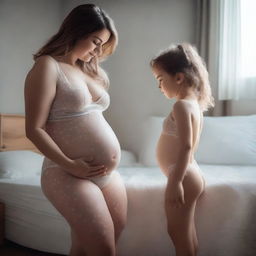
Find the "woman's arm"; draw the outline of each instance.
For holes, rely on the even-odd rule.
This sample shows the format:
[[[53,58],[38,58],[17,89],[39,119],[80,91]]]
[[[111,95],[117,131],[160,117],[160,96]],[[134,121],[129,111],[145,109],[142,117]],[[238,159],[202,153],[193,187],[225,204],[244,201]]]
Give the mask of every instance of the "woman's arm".
[[[25,119],[26,135],[45,156],[60,165],[67,168],[72,164],[72,160],[67,157],[61,150],[58,146],[52,139],[45,130],[45,125],[47,120],[51,105],[55,96],[56,91],[57,75],[57,70],[56,63],[48,56],[41,56],[37,61],[32,68],[28,74],[25,81],[25,113],[26,118]]]

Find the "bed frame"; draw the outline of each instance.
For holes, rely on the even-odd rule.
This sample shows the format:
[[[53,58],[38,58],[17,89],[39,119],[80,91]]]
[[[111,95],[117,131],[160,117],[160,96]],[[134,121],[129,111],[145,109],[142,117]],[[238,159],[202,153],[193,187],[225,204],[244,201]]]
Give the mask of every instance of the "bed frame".
[[[0,201],[0,245],[1,247],[4,243],[4,232],[5,228],[4,215],[5,207],[4,203],[1,203]]]
[[[30,140],[26,137],[25,128],[25,116],[23,115],[5,114],[0,113],[0,152],[4,151],[21,150],[29,150],[33,151],[37,153],[41,153],[40,152]]]
[[[37,153],[41,153],[30,140],[26,137],[25,128],[25,115],[5,114],[0,113],[0,152],[6,151],[21,150],[28,150],[33,151]],[[4,203],[0,202],[0,246],[4,245],[4,236],[5,224],[4,217],[5,207]]]

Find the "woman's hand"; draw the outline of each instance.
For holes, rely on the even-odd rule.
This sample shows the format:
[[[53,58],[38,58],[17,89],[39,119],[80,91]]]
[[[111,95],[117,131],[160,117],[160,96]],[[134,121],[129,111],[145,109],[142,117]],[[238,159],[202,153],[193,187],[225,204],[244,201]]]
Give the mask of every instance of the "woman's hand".
[[[184,195],[184,190],[182,182],[173,182],[169,180],[168,181],[168,182],[166,190],[166,198],[167,202],[173,206],[174,207],[178,208],[185,204]]]
[[[71,160],[70,165],[69,164],[68,168],[65,168],[68,173],[79,178],[85,178],[83,179],[89,178],[95,176],[105,175],[107,172],[107,168],[103,165],[93,165],[89,164],[93,161],[89,161],[82,158],[78,158],[80,159]]]

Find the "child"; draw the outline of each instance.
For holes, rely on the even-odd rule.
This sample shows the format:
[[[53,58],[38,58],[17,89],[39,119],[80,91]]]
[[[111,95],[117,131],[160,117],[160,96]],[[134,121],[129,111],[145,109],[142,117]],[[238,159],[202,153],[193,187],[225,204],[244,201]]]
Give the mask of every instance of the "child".
[[[203,112],[209,108],[214,106],[214,100],[212,96],[207,71],[203,61],[194,47],[187,43],[177,45],[173,45],[163,52],[150,63],[154,76],[159,82],[159,87],[164,96],[170,99],[175,97],[176,101],[171,112],[166,118],[163,123],[163,129],[157,145],[156,153],[159,166],[168,179],[165,195],[165,208],[168,226],[168,232],[174,244],[177,256],[196,256],[198,248],[198,243],[195,226],[194,217],[196,204],[198,199],[205,189],[205,182],[199,167],[194,157],[198,145],[203,123]]]

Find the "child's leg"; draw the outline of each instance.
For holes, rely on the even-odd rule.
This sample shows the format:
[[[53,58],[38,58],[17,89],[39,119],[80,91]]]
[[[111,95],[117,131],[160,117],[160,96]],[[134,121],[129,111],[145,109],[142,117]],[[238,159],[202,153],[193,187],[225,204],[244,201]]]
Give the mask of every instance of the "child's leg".
[[[193,228],[193,236],[194,250],[195,255],[197,255],[199,245],[198,244],[197,233],[196,232],[195,221],[192,223],[194,223]]]
[[[195,251],[195,255],[197,254],[199,246],[198,242],[196,229],[195,225],[195,221],[192,223],[194,224],[193,227],[193,238]],[[204,177],[202,177],[203,183],[202,191],[199,196],[200,196],[204,193],[206,185],[206,181],[205,181]],[[196,199],[199,200],[199,199],[200,198]]]
[[[168,232],[173,242],[176,251],[176,255],[179,256],[195,256],[195,249],[196,251],[195,244],[195,237],[193,225],[193,221],[194,206],[192,205],[188,207],[189,206],[186,207],[182,206],[182,208],[175,208],[170,205],[169,206],[167,202],[166,206],[166,210],[168,226]]]
[[[168,232],[174,244],[176,251],[176,256],[196,256],[198,244],[195,227],[194,218],[196,202],[203,190],[203,186],[204,186],[202,178],[198,172],[192,169],[194,167],[190,167],[187,171],[186,175],[183,181],[184,194],[185,198],[185,204],[178,208],[170,202],[170,195],[166,194],[165,202],[165,206],[167,218],[168,226]]]

